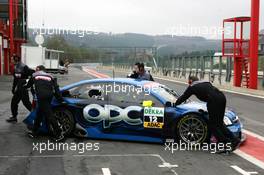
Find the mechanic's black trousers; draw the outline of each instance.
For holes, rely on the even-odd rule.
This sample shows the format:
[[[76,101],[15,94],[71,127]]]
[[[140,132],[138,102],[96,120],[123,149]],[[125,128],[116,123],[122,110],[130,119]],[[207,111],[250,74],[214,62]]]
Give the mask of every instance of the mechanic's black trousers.
[[[29,94],[27,90],[27,89],[22,88],[22,89],[17,90],[14,94],[11,101],[11,109],[12,115],[13,117],[17,117],[18,111],[18,105],[21,100],[22,100],[23,103],[26,108],[30,111],[32,110],[32,106],[29,98]]]
[[[61,129],[60,129],[57,121],[53,113],[51,106],[52,97],[48,97],[46,98],[38,99],[37,115],[35,121],[34,120],[33,132],[37,132],[40,126],[41,122],[43,122],[43,119],[45,119],[49,128],[49,130],[53,132],[54,136],[56,137],[60,136],[61,132]]]
[[[207,107],[209,115],[209,125],[208,125],[211,132],[217,139],[219,143],[225,143],[223,144],[229,143],[233,143],[235,139],[233,134],[232,133],[225,125],[223,121],[224,115],[225,115],[226,103],[226,99],[223,93],[221,92],[216,92],[212,97],[211,95],[211,100],[207,103]]]

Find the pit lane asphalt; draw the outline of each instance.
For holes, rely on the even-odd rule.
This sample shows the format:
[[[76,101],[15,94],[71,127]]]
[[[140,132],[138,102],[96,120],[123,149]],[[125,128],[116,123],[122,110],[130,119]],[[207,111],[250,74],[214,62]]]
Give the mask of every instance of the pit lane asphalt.
[[[33,140],[27,137],[26,132],[26,128],[22,121],[28,113],[22,105],[20,105],[19,111],[19,122],[16,124],[9,124],[5,122],[5,119],[10,116],[10,101],[11,97],[10,88],[11,82],[1,82],[0,91],[0,107],[0,174],[16,175],[41,174],[70,174],[85,174],[96,175],[103,174],[102,168],[109,168],[112,175],[162,175],[160,174],[168,175],[175,174],[194,175],[198,174],[209,175],[213,174],[220,175],[224,174],[239,175],[239,173],[229,166],[236,165],[247,171],[256,171],[260,174],[264,174],[264,170],[259,168],[245,160],[233,154],[229,155],[217,155],[199,151],[177,151],[173,153],[166,151],[164,145],[127,142],[83,139],[79,138],[68,138],[64,143],[99,143],[100,147],[99,151],[88,151],[83,154],[73,151],[46,151],[41,154],[37,151],[33,149],[32,143],[43,142],[47,142],[48,137],[44,136]],[[61,86],[84,79],[91,79],[92,77],[78,69],[71,68],[69,75],[58,75],[59,82]],[[171,169],[157,167],[167,161],[172,165],[179,165]]]

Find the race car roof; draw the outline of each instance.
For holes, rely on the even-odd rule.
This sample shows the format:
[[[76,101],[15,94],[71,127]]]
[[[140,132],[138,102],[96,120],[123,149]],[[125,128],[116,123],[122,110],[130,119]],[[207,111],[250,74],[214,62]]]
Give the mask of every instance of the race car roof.
[[[122,83],[129,84],[137,86],[147,86],[149,87],[158,86],[161,84],[151,81],[143,80],[127,78],[98,78],[100,79],[95,79],[83,80],[66,86],[62,88],[61,89],[61,90],[65,90],[81,85],[88,83],[111,83],[115,82],[118,83]]]

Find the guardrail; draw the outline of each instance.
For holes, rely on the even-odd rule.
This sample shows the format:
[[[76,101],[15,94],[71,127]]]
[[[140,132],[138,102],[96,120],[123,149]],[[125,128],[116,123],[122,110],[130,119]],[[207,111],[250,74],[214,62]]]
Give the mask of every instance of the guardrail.
[[[156,69],[152,67],[151,73],[155,75],[165,76],[167,77],[183,79],[187,79],[190,75],[194,75],[198,77],[202,80],[206,80],[211,82],[215,84],[224,85],[232,85],[233,75],[233,63],[232,58],[227,58],[220,56],[179,56],[175,57],[171,57],[168,63],[164,66]],[[258,89],[264,90],[264,67],[263,71],[259,71],[258,74],[259,83]],[[133,67],[126,65],[114,64],[115,69],[119,68],[127,71],[131,71]]]

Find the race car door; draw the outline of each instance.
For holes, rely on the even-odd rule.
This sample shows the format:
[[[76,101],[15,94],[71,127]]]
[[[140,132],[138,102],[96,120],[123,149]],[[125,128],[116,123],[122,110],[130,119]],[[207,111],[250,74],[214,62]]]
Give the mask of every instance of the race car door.
[[[135,86],[128,84],[119,83],[115,83],[116,91],[112,91],[108,93],[110,114],[109,121],[110,125],[111,133],[122,134],[143,136],[154,137],[161,137],[162,132],[162,128],[161,126],[164,120],[164,110],[163,105],[155,98],[150,94]],[[144,107],[143,105],[145,101],[152,101],[152,107],[148,108]],[[150,113],[154,110],[159,110],[163,112],[158,114]],[[154,123],[160,123],[159,128],[156,124],[156,127],[152,125]],[[151,109],[149,110],[143,110],[145,109]]]

